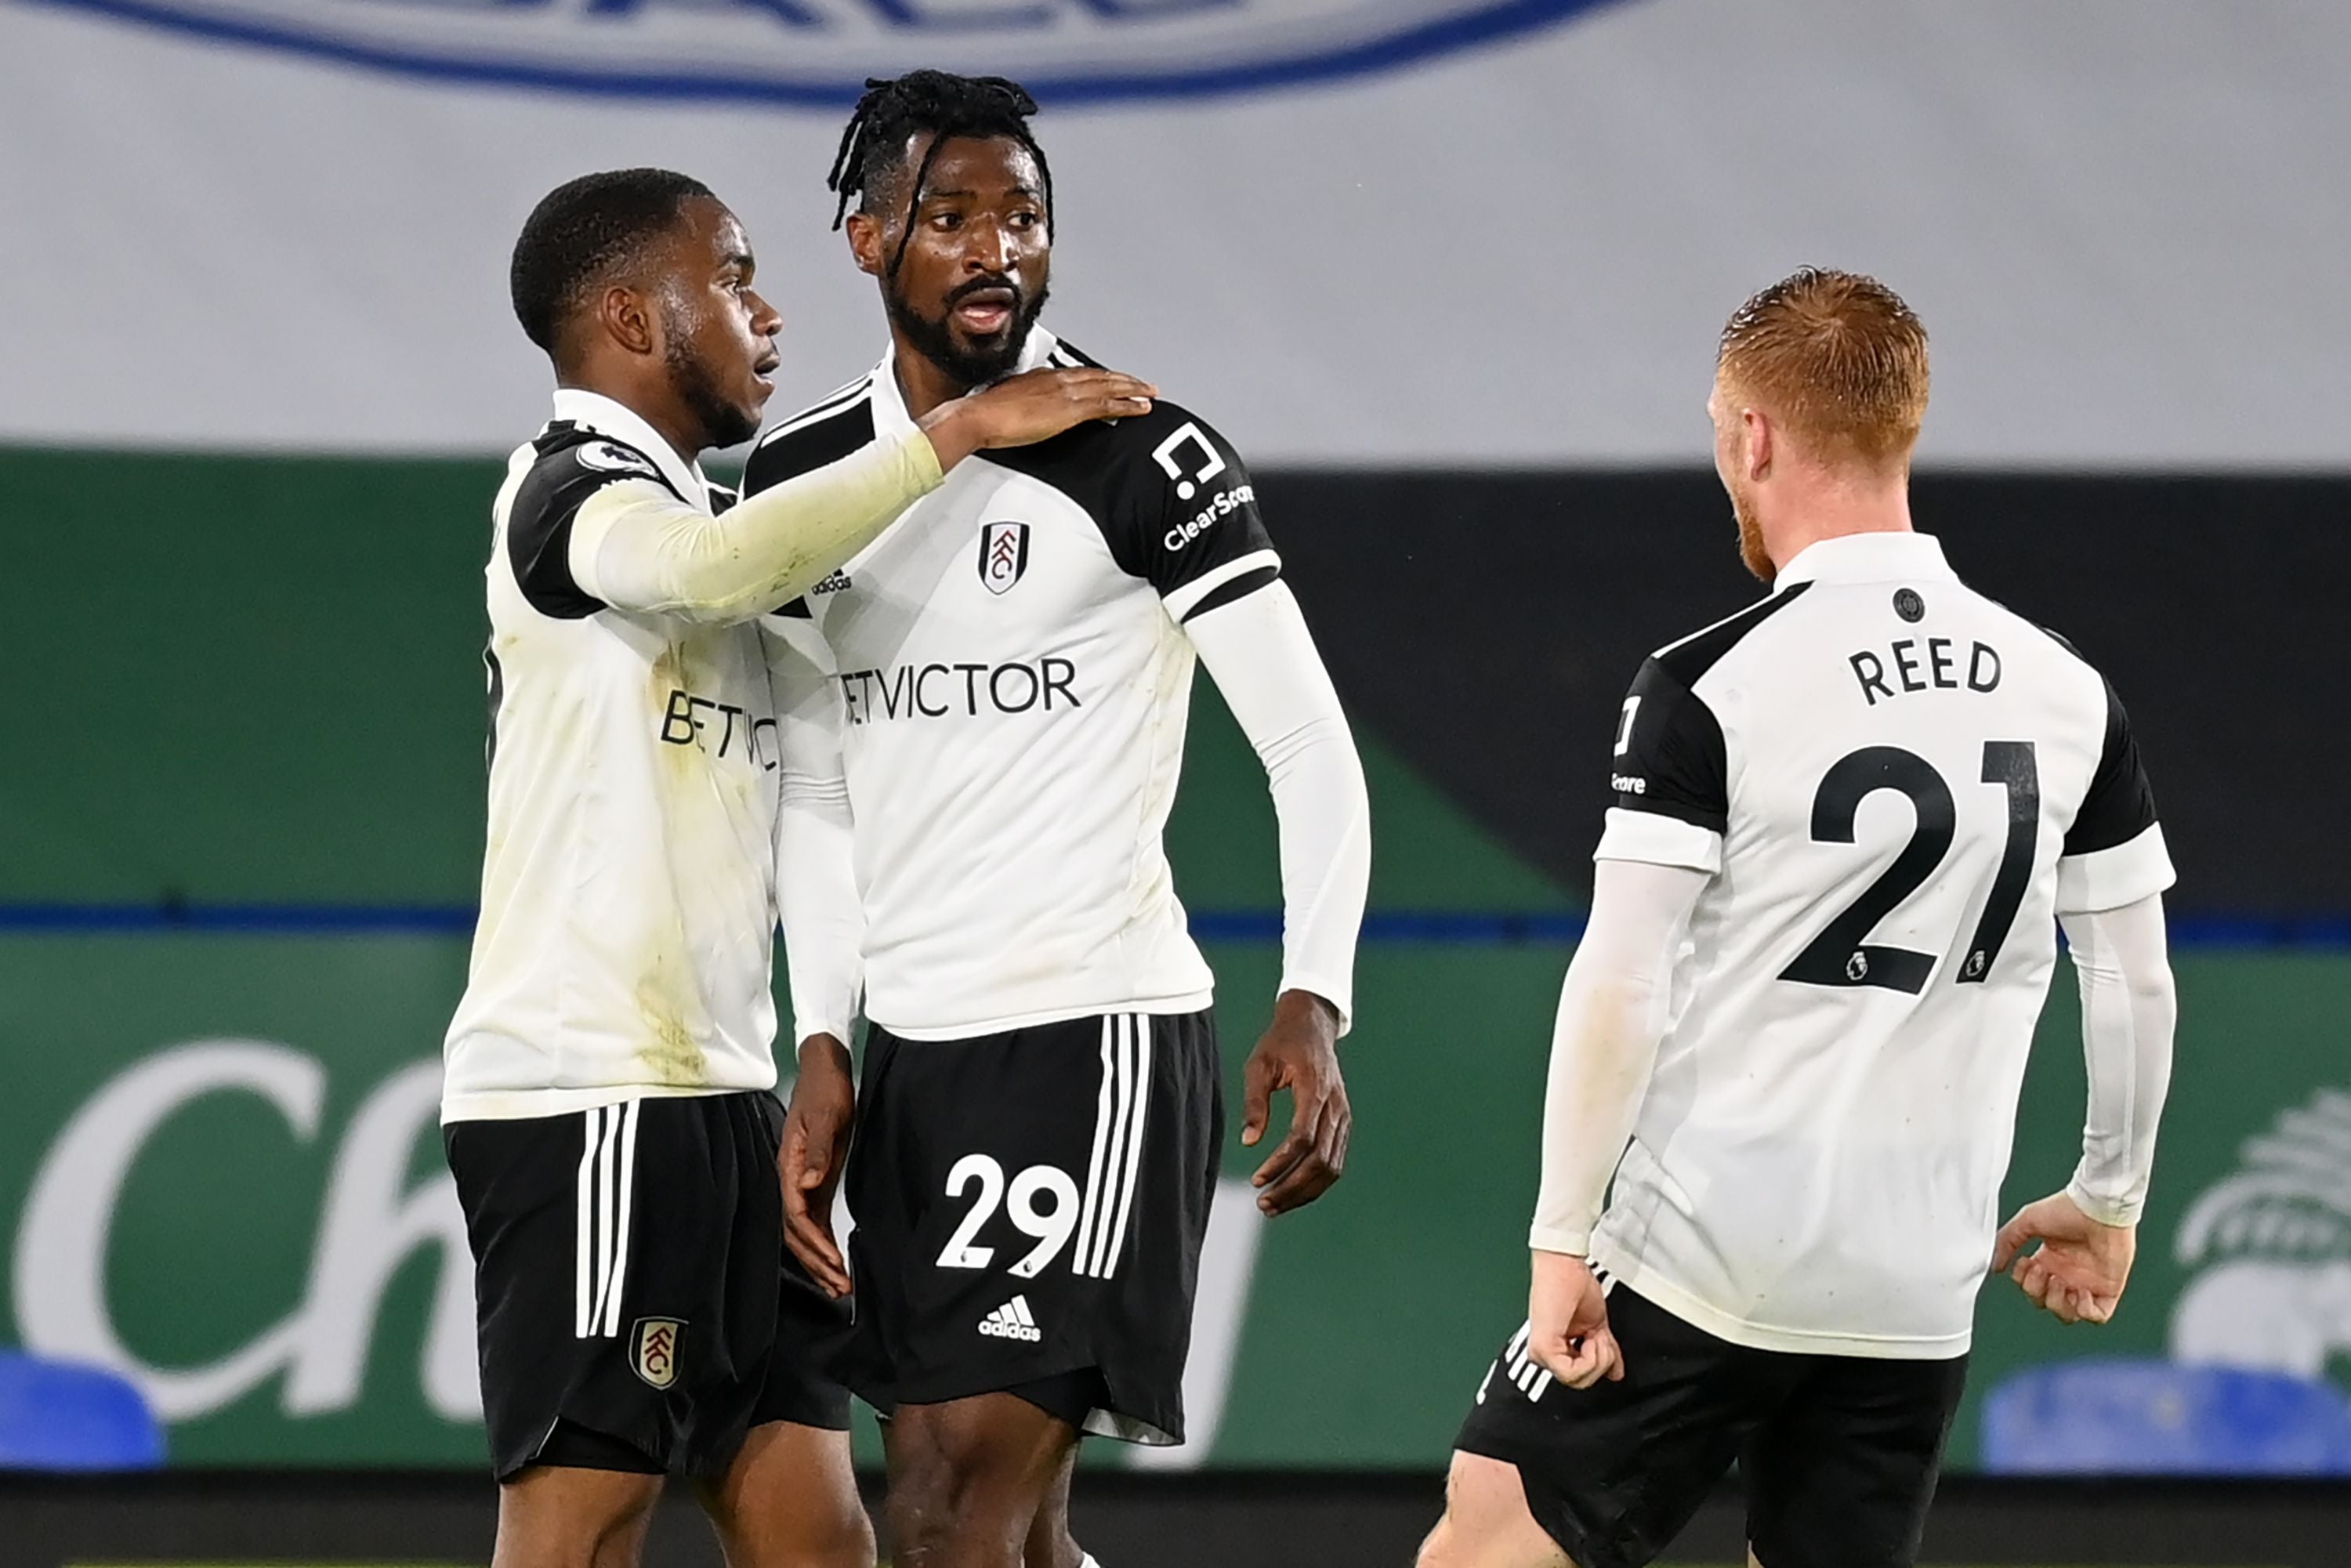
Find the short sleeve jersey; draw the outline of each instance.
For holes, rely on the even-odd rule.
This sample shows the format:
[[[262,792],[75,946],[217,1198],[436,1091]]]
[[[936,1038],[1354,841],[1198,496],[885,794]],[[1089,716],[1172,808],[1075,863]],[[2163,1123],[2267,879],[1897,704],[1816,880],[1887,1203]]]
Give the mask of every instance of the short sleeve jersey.
[[[1102,1011],[1188,1013],[1209,1005],[1213,977],[1187,931],[1162,843],[1184,750],[1195,655],[1182,622],[1273,583],[1280,572],[1241,458],[1206,421],[1164,400],[1144,417],[1081,426],[1047,443],[975,455],[786,616],[799,619],[841,701],[857,880],[864,907],[866,1012],[906,1038],[955,1039]],[[746,493],[759,491],[912,428],[890,360],[761,440],[746,466]],[[1080,364],[1081,357],[1039,329],[1021,366]]]
[[[613,609],[583,590],[570,569],[571,528],[583,505],[615,489],[646,489],[714,513],[732,500],[627,408],[590,392],[559,392],[554,422],[514,454],[493,510],[494,544],[486,570],[491,641],[487,653],[491,716],[487,847],[467,986],[445,1040],[444,1121],[553,1115],[643,1095],[704,1094],[772,1087],[775,1017],[770,978],[775,915],[772,847],[778,761],[775,706],[757,622],[725,627]]]
[[[2105,680],[2064,642],[1970,590],[1951,572],[1933,538],[1908,534],[1842,537],[1805,549],[1763,602],[1650,656],[1625,697],[1614,738],[1608,821],[1597,855],[1710,872],[1673,979],[1669,1028],[1593,1248],[1594,1258],[1643,1294],[1720,1338],[1769,1350],[1914,1358],[1962,1354],[1991,1248],[2027,1052],[2055,963],[2054,915],[2115,908],[2160,892],[2173,880],[2151,794],[2124,710]]]

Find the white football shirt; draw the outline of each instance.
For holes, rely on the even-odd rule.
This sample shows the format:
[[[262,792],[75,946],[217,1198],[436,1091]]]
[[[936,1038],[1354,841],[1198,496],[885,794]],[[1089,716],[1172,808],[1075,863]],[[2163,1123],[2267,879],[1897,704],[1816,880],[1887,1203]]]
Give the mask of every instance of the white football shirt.
[[[1102,1012],[1188,1013],[1211,1004],[1214,977],[1189,933],[1161,841],[1181,769],[1196,654],[1183,622],[1275,583],[1281,565],[1259,519],[1253,483],[1232,447],[1198,418],[1164,400],[1144,417],[1082,426],[1039,445],[977,454],[792,611],[807,637],[792,639],[838,687],[858,894],[863,904],[865,1013],[905,1039],[960,1039]],[[914,427],[888,359],[866,377],[764,437],[746,465],[746,490],[753,494]],[[1034,329],[1019,368],[1081,362],[1043,329]],[[1311,981],[1346,1009],[1345,976]]]
[[[1987,1270],[2028,1050],[2055,963],[2055,915],[2113,909],[2163,891],[2174,877],[2124,710],[2103,677],[2064,641],[1965,586],[1928,536],[1875,533],[1818,542],[1791,562],[1767,600],[1649,658],[1625,701],[1614,747],[1612,808],[1597,856],[1711,872],[1673,977],[1667,1032],[1592,1248],[1593,1262],[1657,1304],[1725,1341],[1775,1351],[1922,1359],[1959,1356],[1970,1346],[1974,1295]]]
[[[705,513],[715,499],[701,473],[626,407],[590,392],[557,392],[555,423],[515,453],[494,509],[494,547],[486,567],[492,732],[486,863],[468,985],[446,1038],[444,1121],[550,1115],[638,1097],[769,1089],[776,1082],[771,965],[776,918],[771,841],[777,804],[778,727],[758,622],[724,625],[616,609],[597,599],[573,574],[571,531],[584,502],[616,486],[655,487]]]

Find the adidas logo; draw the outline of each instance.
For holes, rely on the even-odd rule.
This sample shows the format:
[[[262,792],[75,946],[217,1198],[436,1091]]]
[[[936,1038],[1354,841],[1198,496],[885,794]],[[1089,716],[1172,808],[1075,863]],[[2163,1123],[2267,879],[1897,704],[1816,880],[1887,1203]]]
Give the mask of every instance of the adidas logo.
[[[1031,1343],[1040,1342],[1042,1336],[1024,1296],[1015,1296],[1010,1301],[994,1311],[980,1321],[978,1330],[980,1335]]]
[[[844,571],[836,570],[810,589],[811,595],[826,595],[848,590],[852,584],[851,577]]]

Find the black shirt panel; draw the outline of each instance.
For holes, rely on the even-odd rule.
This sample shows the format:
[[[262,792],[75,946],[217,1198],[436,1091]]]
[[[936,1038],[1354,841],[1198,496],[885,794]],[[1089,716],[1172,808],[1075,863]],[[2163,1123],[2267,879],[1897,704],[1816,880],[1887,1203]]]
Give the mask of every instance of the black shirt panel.
[[[2083,803],[2064,841],[2062,852],[2066,856],[2087,854],[2131,841],[2156,823],[2158,817],[2153,793],[2124,706],[2110,683],[2105,683],[2107,716],[2102,754]]]
[[[1646,659],[1635,678],[1622,708],[1612,761],[1611,787],[1616,807],[1673,817],[1719,833],[1727,831],[1729,809],[1726,737],[1715,715],[1667,663],[1663,654]]]
[[[862,394],[841,406],[763,439],[753,450],[746,463],[741,495],[748,497],[852,455],[875,439],[876,429],[870,397]]]
[[[650,479],[676,493],[654,461],[638,449],[564,420],[552,424],[532,443],[538,455],[517,490],[507,514],[507,544],[510,567],[526,601],[538,612],[555,619],[583,619],[606,608],[604,602],[582,590],[572,574],[569,555],[573,523],[581,504],[603,487],[622,481]]]
[[[1145,415],[1112,422],[1091,422],[1042,444],[984,453],[986,460],[1050,485],[1072,499],[1094,519],[1120,569],[1152,584],[1165,597],[1245,557],[1274,549],[1256,502],[1254,485],[1240,456],[1213,427],[1172,402],[1161,401]],[[1256,583],[1259,588],[1278,576],[1278,565],[1269,559],[1270,573]]]

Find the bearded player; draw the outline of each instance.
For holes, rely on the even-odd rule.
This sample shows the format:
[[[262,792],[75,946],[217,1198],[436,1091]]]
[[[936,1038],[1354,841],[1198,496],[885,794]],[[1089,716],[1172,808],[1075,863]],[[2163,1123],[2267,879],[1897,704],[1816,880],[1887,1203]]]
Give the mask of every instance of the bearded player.
[[[1343,1170],[1352,1122],[1334,1049],[1345,1024],[1370,853],[1365,788],[1347,726],[1232,446],[1200,417],[1163,401],[1149,413],[959,470],[783,618],[810,656],[788,726],[779,855],[789,866],[835,865],[835,891],[795,880],[783,901],[801,1069],[786,1136],[790,1239],[814,1276],[859,1303],[846,1382],[888,1415],[889,1527],[898,1562],[946,1568],[1071,1568],[1061,1500],[1081,1434],[1165,1445],[1184,1437],[1181,1387],[1201,1245],[1218,1170],[1223,1111],[1210,972],[1187,932],[1161,841],[1180,769],[1195,662],[1205,664],[1267,768],[1279,821],[1286,958],[1272,1022],[1248,1064],[1243,1144],[1259,1141],[1275,1090],[1292,1092],[1290,1128],[1256,1175],[1261,1209],[1278,1215],[1315,1198]],[[1055,213],[1050,168],[1027,123],[1036,105],[1013,83],[922,72],[872,87],[852,120],[834,176],[856,265],[880,283],[891,346],[873,371],[764,438],[746,470],[754,494],[862,455],[1000,377],[1089,362],[1043,328]],[[827,1229],[830,1195],[855,1114],[850,1267]],[[871,1032],[854,1092],[845,1043],[862,989]]]
[[[1457,1444],[1444,1519],[1421,1552],[1422,1568],[1634,1568],[1664,1550],[1736,1459],[1747,1493],[1750,1549],[1761,1568],[1904,1568],[1913,1562],[1967,1365],[1975,1299],[1989,1264],[2065,1322],[2107,1321],[2126,1284],[2169,1071],[2174,1010],[2160,895],[2174,878],[2133,733],[2112,687],[2069,643],[1970,589],[1909,519],[1907,475],[1928,392],[1926,333],[1906,304],[1872,278],[1806,268],[1755,296],[1726,327],[1709,411],[1747,564],[1773,589],[1761,603],[1654,653],[1636,674],[1618,721],[1589,929],[1569,969],[1554,1033],[1528,1318],[1488,1375]],[[2062,924],[2080,983],[2090,1090],[2084,1152],[2072,1185],[1995,1228],[2017,1102]]]

